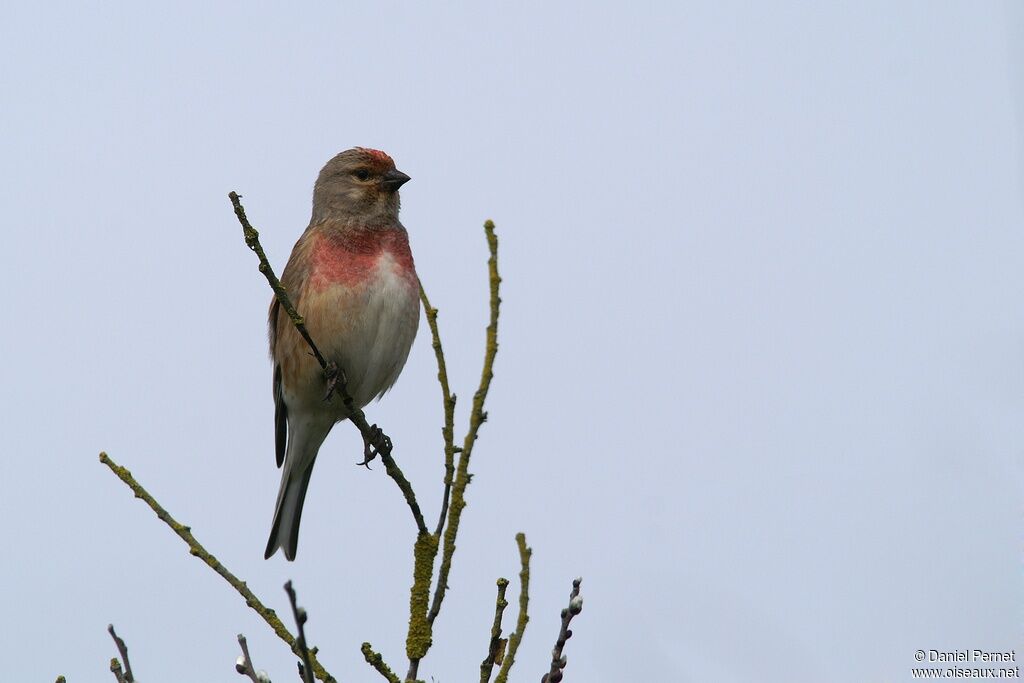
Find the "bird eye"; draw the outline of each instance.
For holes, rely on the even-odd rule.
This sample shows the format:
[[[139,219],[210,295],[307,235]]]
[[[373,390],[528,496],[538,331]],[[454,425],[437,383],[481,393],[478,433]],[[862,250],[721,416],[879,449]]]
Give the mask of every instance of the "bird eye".
[[[370,175],[368,169],[359,169],[354,172],[354,174],[359,180],[364,181],[368,179]]]

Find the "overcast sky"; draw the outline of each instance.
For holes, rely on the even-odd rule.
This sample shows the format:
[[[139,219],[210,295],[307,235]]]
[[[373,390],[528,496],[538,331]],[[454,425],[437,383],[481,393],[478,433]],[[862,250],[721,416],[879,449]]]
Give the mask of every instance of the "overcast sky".
[[[517,3],[505,6],[330,2],[304,8],[236,3],[7,3],[0,18],[0,196],[6,312],[0,343],[3,436],[0,679],[109,681],[109,621],[128,642],[136,675],[143,681],[233,681],[238,631],[277,683],[295,680],[293,658],[259,618],[96,459],[106,449],[267,602],[282,611],[284,580],[294,579],[323,663],[343,682],[380,680],[358,653],[366,639],[402,672],[414,529],[396,488],[380,468],[361,470],[359,434],[341,424],[323,446],[307,502],[297,562],[262,558],[277,489],[265,317],[269,294],[225,197],[238,190],[278,270],[309,219],[312,182],[326,159],[354,144],[385,149],[413,180],[402,189],[403,213],[421,278],[440,314],[461,433],[479,372],[487,313],[483,219],[497,221],[504,286],[499,355],[448,593],[421,676],[444,683],[475,680],[487,646],[496,578],[518,572],[514,533],[524,530],[533,549],[530,622],[512,680],[540,680],[573,577],[581,574],[586,604],[567,649],[566,681],[908,681],[916,649],[1024,649],[1022,550],[1024,483],[1024,218],[1021,127],[1024,102],[1024,10],[1016,3],[631,3]],[[441,494],[441,403],[425,324],[396,389],[366,413],[394,437],[397,457],[433,519]]]

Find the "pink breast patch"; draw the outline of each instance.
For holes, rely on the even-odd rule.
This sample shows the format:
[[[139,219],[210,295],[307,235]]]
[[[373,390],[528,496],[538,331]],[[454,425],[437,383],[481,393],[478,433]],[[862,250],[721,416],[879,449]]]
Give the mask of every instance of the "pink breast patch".
[[[378,260],[387,252],[398,268],[415,279],[414,265],[406,234],[399,229],[351,231],[341,235],[319,235],[314,243],[311,254],[312,269],[310,283],[314,289],[321,290],[331,285],[339,284],[357,288],[376,276]]]

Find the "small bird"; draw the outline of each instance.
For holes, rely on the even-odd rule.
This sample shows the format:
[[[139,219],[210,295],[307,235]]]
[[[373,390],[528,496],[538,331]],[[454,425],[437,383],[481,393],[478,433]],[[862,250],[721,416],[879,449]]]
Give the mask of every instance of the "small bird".
[[[281,279],[320,353],[343,372],[348,392],[359,409],[386,393],[396,381],[405,364],[418,327],[420,306],[418,281],[406,231],[399,219],[399,188],[411,178],[397,169],[391,157],[378,150],[357,147],[338,154],[324,166],[315,182],[311,222],[294,247]],[[275,296],[269,310],[269,339],[272,362],[277,465],[283,468],[274,520],[264,556],[269,559],[280,547],[288,561],[295,559],[302,508],[318,451],[334,424],[350,417],[342,400],[336,393],[325,401],[327,389],[323,371]]]

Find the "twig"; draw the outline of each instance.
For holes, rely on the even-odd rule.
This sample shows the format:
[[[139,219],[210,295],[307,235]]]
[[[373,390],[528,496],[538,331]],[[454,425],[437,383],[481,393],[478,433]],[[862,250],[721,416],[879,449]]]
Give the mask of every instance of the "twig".
[[[128,655],[127,647],[125,643],[116,633],[113,624],[109,624],[107,629],[114,641],[124,665],[124,681],[127,683],[134,683],[134,679]]]
[[[247,586],[199,543],[192,534],[189,527],[178,522],[138,483],[127,469],[118,465],[105,453],[100,453],[100,462],[104,464],[130,488],[136,497],[142,499],[154,512],[158,518],[166,524],[188,545],[190,553],[201,560],[223,578],[245,599],[246,605],[252,608],[291,649],[295,654],[300,655],[295,639],[277,616],[274,610],[267,608]],[[319,679],[328,683],[336,680],[323,667],[317,660],[314,653],[310,652],[314,675]]]
[[[284,584],[284,588],[287,593],[297,627],[297,643],[302,661],[303,666],[300,667],[300,675],[305,683],[314,683],[311,673],[312,671],[312,665],[304,631],[304,626],[307,619],[307,614],[305,609],[298,607],[296,601],[296,594],[290,580]]]
[[[432,346],[434,350],[438,368],[438,379],[441,386],[444,410],[444,425],[442,429],[445,459],[444,493],[438,522],[434,535],[440,538],[447,515],[455,470],[454,463],[454,455],[457,449],[454,445],[454,414],[457,398],[450,391],[445,359],[437,321],[438,309],[432,307],[425,291],[421,284],[420,295],[432,337]]]
[[[127,681],[122,670],[121,665],[118,659],[115,657],[110,660],[110,670],[114,675],[117,683],[127,683]]]
[[[382,656],[374,651],[369,642],[364,642],[361,647],[361,651],[367,663],[369,664],[391,683],[402,683],[398,677],[388,666],[383,660]]]
[[[412,513],[420,535],[428,533],[427,527],[413,490],[411,485],[391,455],[390,450],[386,451],[380,451],[379,454],[384,465],[386,473],[394,480],[403,494]]]
[[[259,260],[259,270],[265,276],[274,292],[278,301],[288,314],[295,325],[299,333],[309,345],[314,356],[323,369],[327,370],[328,364],[313,341],[307,329],[303,318],[298,314],[286,292],[285,288],[275,274],[259,241],[259,233],[249,222],[240,201],[240,195],[233,191],[228,196],[233,205],[234,211],[242,227],[246,245],[256,254]]]
[[[464,494],[470,479],[468,465],[480,426],[486,421],[487,414],[483,409],[493,375],[493,364],[498,349],[497,336],[500,307],[500,278],[497,260],[498,242],[493,221],[489,220],[484,224],[490,255],[488,263],[490,298],[490,321],[486,331],[486,344],[480,383],[473,399],[469,426],[460,455],[448,513],[448,520],[444,534],[444,544],[436,589],[427,621],[432,625],[439,613],[445,594],[462,511],[466,504]]]
[[[264,671],[262,678],[259,672],[256,671],[252,662],[248,648],[246,639],[243,634],[238,634],[237,638],[242,652],[241,656],[237,658],[235,668],[237,673],[247,676],[253,683],[271,683],[269,678]]]
[[[348,418],[360,432],[367,448],[363,464],[368,464],[376,455],[380,455],[388,474],[395,480],[406,499],[420,533],[429,533],[411,486],[391,456],[393,448],[392,440],[377,426],[369,424],[362,410],[355,406],[353,399],[347,390],[344,372],[332,361],[326,360],[317,347],[307,329],[304,320],[295,308],[282,284],[275,274],[259,241],[259,233],[248,220],[238,194],[233,191],[228,195],[242,228],[246,245],[256,254],[259,260],[259,270],[266,278],[280,304],[284,309],[300,334],[306,342],[323,370],[328,389],[325,399],[329,399],[335,390],[340,395],[346,408]]]
[[[583,600],[579,593],[582,578],[576,578],[573,582],[573,586],[570,596],[568,607],[561,610],[561,626],[555,646],[552,651],[552,658],[550,671],[542,677],[541,683],[560,683],[563,677],[563,671],[567,662],[566,658],[562,653],[566,641],[573,636],[569,626],[572,618],[582,611]]]
[[[500,648],[502,644],[501,633],[501,627],[503,612],[508,604],[505,598],[506,591],[509,581],[500,577],[497,581],[497,595],[494,618],[491,631],[491,636],[487,656],[483,661],[480,668],[481,674],[479,683],[488,683]]]
[[[524,533],[517,533],[516,538],[521,560],[519,610],[516,629],[510,636],[508,644],[508,651],[505,656],[498,674],[495,679],[495,683],[506,683],[510,671],[514,663],[516,654],[529,620],[528,614],[529,594],[528,590],[529,586],[530,571],[529,566],[532,551],[526,544],[526,539]]]

